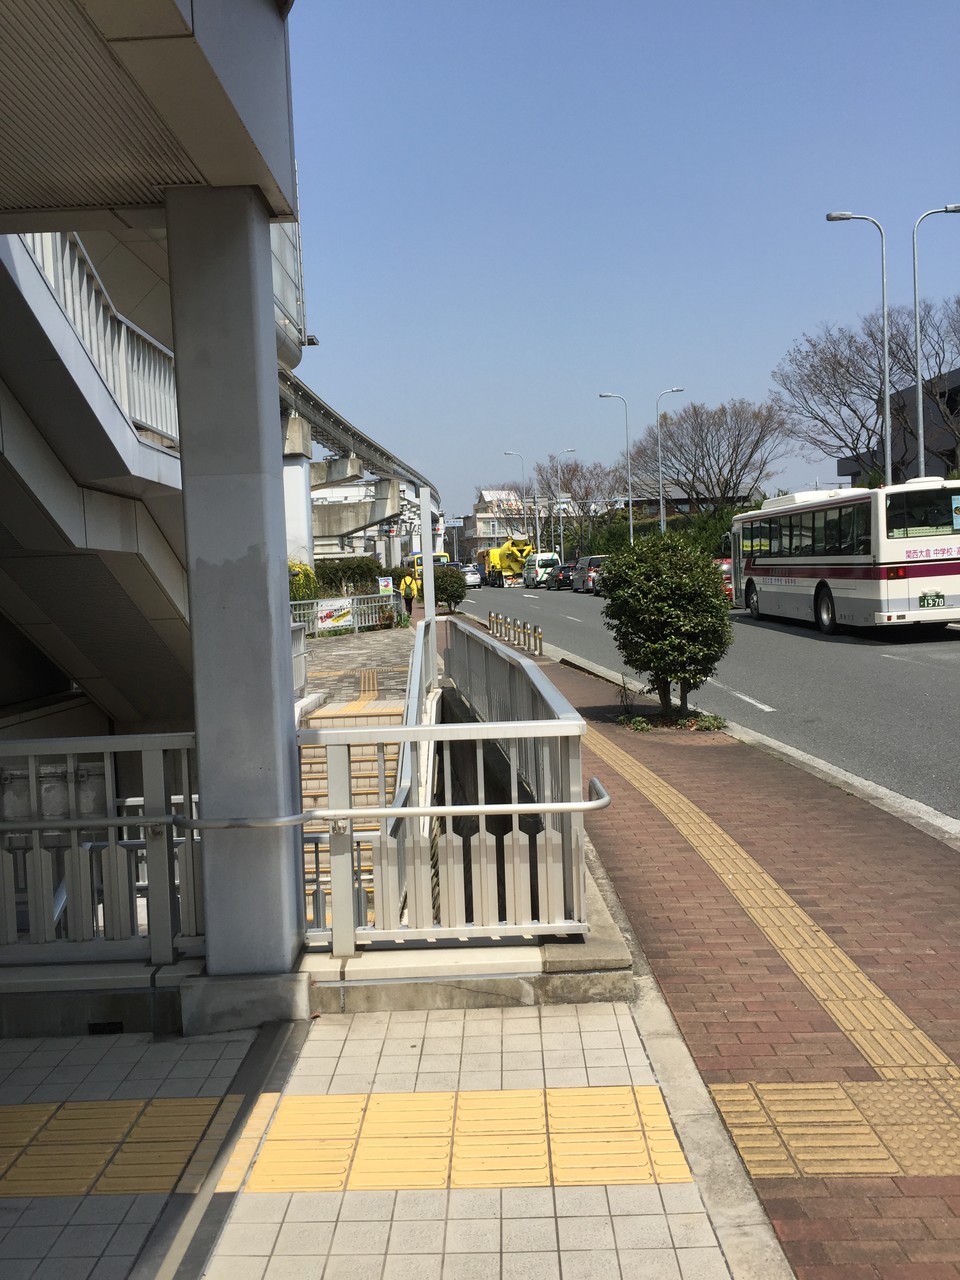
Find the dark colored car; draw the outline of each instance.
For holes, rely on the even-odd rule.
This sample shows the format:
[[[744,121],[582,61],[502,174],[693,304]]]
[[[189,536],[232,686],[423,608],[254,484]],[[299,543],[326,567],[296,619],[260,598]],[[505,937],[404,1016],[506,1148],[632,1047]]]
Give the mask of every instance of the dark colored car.
[[[546,580],[546,589],[559,589],[570,588],[572,584],[572,573],[577,561],[571,561],[555,566],[550,570]]]

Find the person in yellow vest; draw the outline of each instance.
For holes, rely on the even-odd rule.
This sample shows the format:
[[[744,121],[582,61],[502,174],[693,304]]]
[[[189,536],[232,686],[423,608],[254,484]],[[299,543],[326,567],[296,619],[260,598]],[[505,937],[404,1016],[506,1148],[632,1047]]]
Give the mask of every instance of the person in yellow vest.
[[[400,581],[399,590],[404,602],[405,609],[408,616],[412,614],[413,603],[417,593],[417,584],[415,579],[408,570]]]

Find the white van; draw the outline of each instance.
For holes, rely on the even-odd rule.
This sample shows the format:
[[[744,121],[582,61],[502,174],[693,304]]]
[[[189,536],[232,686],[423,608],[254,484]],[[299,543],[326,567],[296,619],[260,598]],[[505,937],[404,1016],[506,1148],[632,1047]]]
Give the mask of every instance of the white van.
[[[544,585],[550,569],[560,564],[559,557],[553,553],[536,553],[527,557],[524,563],[523,580],[524,586],[534,589]]]

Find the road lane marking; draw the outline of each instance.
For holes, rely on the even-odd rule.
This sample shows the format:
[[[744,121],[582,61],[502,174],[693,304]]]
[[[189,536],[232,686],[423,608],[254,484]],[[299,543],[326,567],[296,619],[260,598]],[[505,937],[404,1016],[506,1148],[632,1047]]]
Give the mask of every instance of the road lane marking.
[[[711,677],[706,681],[727,693],[744,701],[752,705],[765,712],[774,712],[776,709],[749,696],[732,689]]]
[[[568,615],[562,615],[568,620],[573,621],[578,623],[582,621],[582,619]]]

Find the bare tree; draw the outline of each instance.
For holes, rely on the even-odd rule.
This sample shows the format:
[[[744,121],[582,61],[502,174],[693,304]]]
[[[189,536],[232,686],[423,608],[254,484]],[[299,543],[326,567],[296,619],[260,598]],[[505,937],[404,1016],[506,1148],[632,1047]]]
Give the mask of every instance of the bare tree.
[[[769,401],[758,405],[744,399],[734,399],[713,409],[701,403],[690,403],[674,415],[661,414],[660,427],[664,485],[679,490],[691,504],[733,505],[742,496],[760,488],[775,472],[775,464],[789,453],[792,442],[782,408]],[[630,452],[635,481],[648,493],[658,492],[659,474],[656,427],[648,426]]]
[[[579,459],[566,455],[560,458],[560,471],[561,491],[565,496],[565,518],[568,547],[581,550],[589,545],[597,516],[608,509],[618,490],[615,468],[609,468],[597,463],[584,464]],[[555,496],[557,492],[557,455],[551,454],[546,462],[535,463],[534,480],[538,494]]]
[[[871,336],[842,327],[824,325],[816,335],[805,334],[791,349],[771,375],[780,390],[773,399],[785,417],[789,434],[808,456],[822,453],[834,458],[874,456],[882,445],[882,364]]]
[[[883,401],[882,315],[879,310],[861,319],[859,330],[824,325],[815,336],[803,335],[771,375],[780,389],[775,400],[787,416],[790,433],[806,453],[823,453],[835,458],[850,456],[870,460],[882,457]],[[939,303],[921,302],[921,372],[925,393],[924,422],[944,430],[939,455],[950,466],[960,441],[960,380],[954,376],[960,368],[960,296]],[[892,427],[894,454],[891,460],[893,471],[901,470],[915,448],[916,430],[914,400],[910,392],[916,386],[914,314],[911,306],[897,306],[888,310]]]

